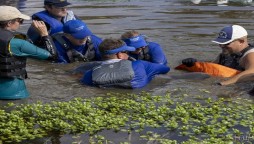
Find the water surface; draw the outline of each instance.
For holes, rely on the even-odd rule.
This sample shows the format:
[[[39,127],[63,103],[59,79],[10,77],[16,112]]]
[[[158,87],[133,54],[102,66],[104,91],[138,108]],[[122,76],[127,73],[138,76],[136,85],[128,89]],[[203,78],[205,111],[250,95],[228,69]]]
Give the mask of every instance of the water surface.
[[[119,1],[101,0],[94,1],[72,0],[72,4],[70,7],[81,19],[85,21],[90,29],[97,35],[102,38],[112,37],[117,38],[126,31],[134,29],[148,36],[150,41],[158,42],[162,47],[168,59],[168,64],[171,68],[171,72],[166,75],[179,74],[184,73],[173,69],[182,61],[181,60],[188,57],[193,57],[199,60],[213,60],[220,51],[219,46],[210,42],[217,36],[217,32],[223,27],[230,24],[240,24],[248,30],[250,37],[250,41],[253,41],[253,25],[252,27],[253,18],[252,3],[246,3],[238,1],[231,1],[225,6],[218,6],[214,1],[202,1],[199,5],[194,4],[190,1],[168,0],[159,0],[155,1],[149,0],[123,0]],[[77,78],[66,74],[71,70],[78,66],[80,63],[64,65],[60,64],[52,64],[47,62],[34,60],[29,60],[28,65],[28,71],[30,79],[26,80],[28,88],[31,94],[27,101],[32,102],[39,100],[47,101],[56,100],[65,101],[77,97],[89,97],[105,93],[110,91],[124,91],[115,89],[98,89],[80,85]],[[252,88],[252,83],[242,83],[234,85],[221,87],[212,85],[222,79],[215,77],[203,80],[193,80],[189,79],[173,80],[169,80],[158,77],[150,84],[145,88],[138,90],[123,90],[126,92],[139,92],[143,90],[149,91],[156,94],[163,94],[167,91],[180,88],[188,89],[190,93],[198,93],[198,89],[207,89],[211,91],[211,96],[226,95],[232,95],[250,98],[246,91]],[[30,15],[37,11],[43,10],[42,3],[35,0],[27,0],[20,10]],[[22,31],[26,31],[30,23],[30,20],[22,26]]]
[[[249,41],[253,42],[254,29],[253,24],[254,15],[253,14],[253,3],[249,3],[242,1],[231,1],[226,5],[220,6],[214,1],[203,1],[199,4],[195,4],[187,0],[92,0],[71,0],[72,5],[70,7],[81,19],[85,21],[92,32],[102,38],[107,38],[112,37],[117,38],[126,31],[131,30],[138,30],[139,32],[148,36],[150,41],[158,42],[162,47],[168,59],[168,64],[172,69],[167,75],[162,77],[158,76],[145,88],[134,90],[112,89],[102,89],[80,85],[78,76],[69,73],[82,63],[65,64],[53,64],[45,61],[33,60],[29,59],[27,69],[29,78],[26,83],[30,93],[30,97],[26,99],[10,102],[19,103],[33,103],[39,100],[44,102],[57,101],[67,101],[77,97],[90,97],[102,95],[108,92],[138,93],[142,91],[147,91],[158,95],[162,95],[169,91],[176,92],[177,89],[182,89],[191,96],[194,95],[204,95],[203,90],[209,90],[206,96],[216,97],[220,96],[227,97],[242,97],[254,100],[254,98],[247,93],[253,86],[252,82],[244,83],[221,87],[213,84],[222,80],[221,78],[213,77],[204,80],[188,78],[189,79],[166,79],[167,76],[188,73],[183,71],[174,70],[174,67],[180,64],[182,59],[189,57],[193,57],[205,61],[213,60],[220,51],[219,46],[211,42],[217,35],[220,29],[227,25],[236,24],[241,25],[247,29],[249,33]],[[43,2],[36,0],[22,0],[18,1],[4,1],[8,4],[19,7],[26,14],[31,15],[35,12],[43,10]],[[22,33],[26,31],[31,22],[27,20],[21,28]],[[11,101],[0,101],[3,104]]]

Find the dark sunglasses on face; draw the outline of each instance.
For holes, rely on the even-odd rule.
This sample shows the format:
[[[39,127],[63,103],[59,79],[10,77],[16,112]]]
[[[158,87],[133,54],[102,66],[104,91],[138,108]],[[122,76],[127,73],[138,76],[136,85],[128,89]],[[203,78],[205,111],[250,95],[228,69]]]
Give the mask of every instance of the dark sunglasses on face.
[[[227,46],[234,42],[239,40],[240,39],[236,39],[226,44],[223,45]]]
[[[230,45],[232,42],[229,43],[223,45],[227,46]]]
[[[127,55],[128,51],[123,51],[120,53],[126,53]]]
[[[24,20],[20,18],[18,18],[15,20],[21,24],[23,24],[23,22]]]
[[[233,41],[226,44],[219,44],[223,47],[226,47],[232,43]]]
[[[61,10],[66,10],[67,9],[66,5],[65,7],[61,7],[53,6],[55,8]]]
[[[139,47],[138,49],[145,49],[147,47],[145,46],[141,46],[143,47]]]

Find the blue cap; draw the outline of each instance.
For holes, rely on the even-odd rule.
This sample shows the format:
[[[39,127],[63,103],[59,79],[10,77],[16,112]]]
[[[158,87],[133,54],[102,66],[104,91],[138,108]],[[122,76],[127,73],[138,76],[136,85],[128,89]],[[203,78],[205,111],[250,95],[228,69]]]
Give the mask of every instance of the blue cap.
[[[64,24],[63,28],[63,32],[66,33],[71,34],[74,38],[79,39],[83,39],[88,36],[92,35],[92,33],[88,28],[84,22],[80,20],[71,20],[69,21],[68,21]]]
[[[230,25],[232,26],[227,26],[222,29],[219,33],[218,37],[214,40],[212,42],[219,44],[227,44],[235,40],[243,37],[248,35],[247,31],[241,26],[237,25]]]
[[[44,5],[53,5],[57,7],[64,7],[69,5],[72,4],[66,1],[68,0],[44,0]]]
[[[123,41],[129,46],[134,47],[137,49],[138,48],[143,47],[148,45],[143,36],[141,35],[133,37],[132,37],[128,39],[124,39]]]
[[[137,50],[133,47],[128,46],[125,44],[120,47],[116,48],[112,50],[107,50],[101,53],[106,54],[115,54],[120,52],[129,51],[133,51]]]

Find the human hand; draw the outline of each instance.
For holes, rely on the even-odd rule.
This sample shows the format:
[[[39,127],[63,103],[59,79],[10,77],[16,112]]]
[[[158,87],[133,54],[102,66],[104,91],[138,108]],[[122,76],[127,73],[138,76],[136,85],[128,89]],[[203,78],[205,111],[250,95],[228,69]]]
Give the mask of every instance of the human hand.
[[[194,65],[195,63],[196,61],[197,63],[197,60],[193,58],[187,58],[182,60],[182,64],[187,65],[185,66],[190,67]]]
[[[217,82],[216,85],[222,86],[226,86],[232,84],[234,84],[229,80],[223,80],[225,81]]]
[[[48,36],[48,33],[47,28],[44,22],[42,21],[33,20],[32,22],[32,26],[38,31],[41,37],[46,36]]]

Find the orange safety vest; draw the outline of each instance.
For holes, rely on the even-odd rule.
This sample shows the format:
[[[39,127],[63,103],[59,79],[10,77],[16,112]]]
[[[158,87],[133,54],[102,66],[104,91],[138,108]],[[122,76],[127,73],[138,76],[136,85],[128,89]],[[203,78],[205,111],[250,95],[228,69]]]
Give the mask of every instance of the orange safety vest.
[[[180,70],[184,70],[192,72],[202,72],[208,74],[212,76],[225,77],[230,77],[235,76],[235,75],[240,73],[241,71],[224,66],[219,64],[208,62],[195,62],[195,64],[191,67],[187,67],[186,65],[182,64],[176,67],[175,68],[175,69]]]

